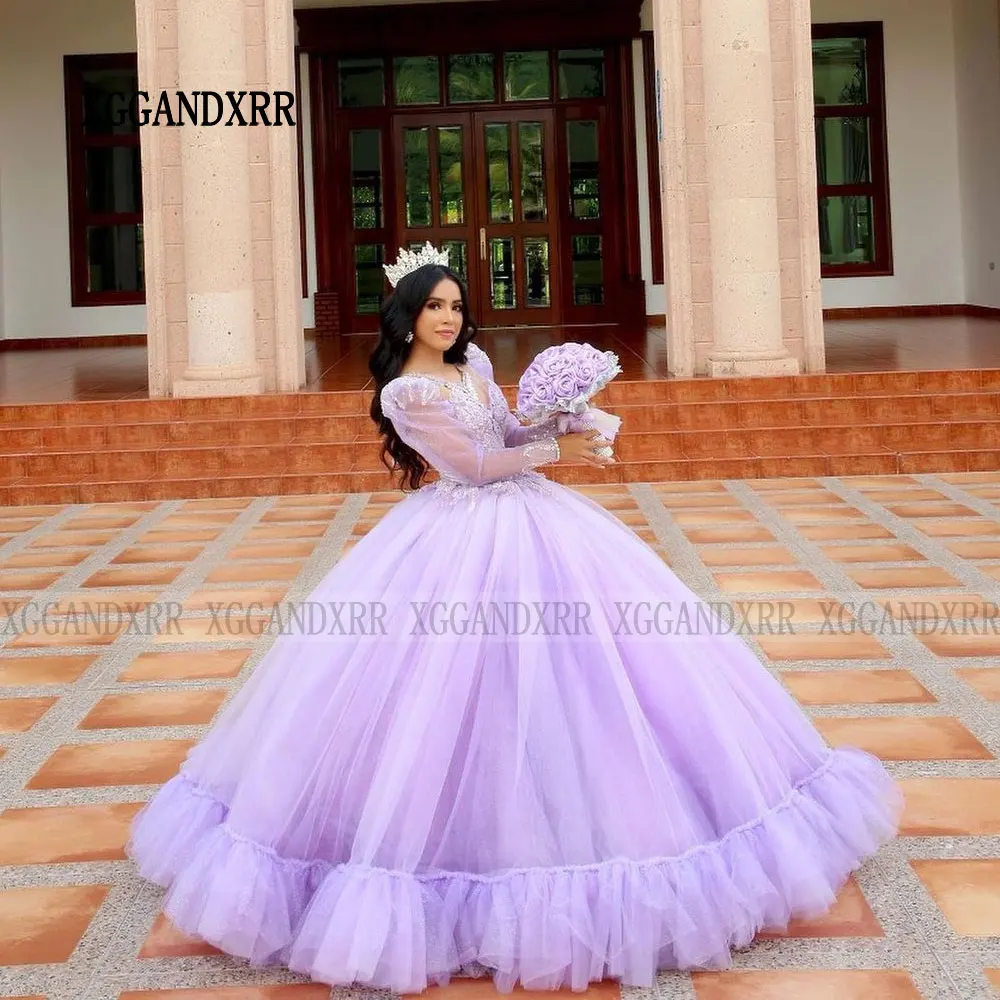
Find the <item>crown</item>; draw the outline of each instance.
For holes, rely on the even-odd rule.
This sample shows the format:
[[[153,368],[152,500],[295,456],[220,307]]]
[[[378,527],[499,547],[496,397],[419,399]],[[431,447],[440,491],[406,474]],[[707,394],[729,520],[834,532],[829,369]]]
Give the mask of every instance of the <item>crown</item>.
[[[395,264],[389,265],[384,265],[384,270],[392,287],[395,288],[400,280],[406,275],[426,265],[435,264],[449,266],[449,256],[447,250],[438,250],[428,241],[424,246],[415,252],[401,248]]]

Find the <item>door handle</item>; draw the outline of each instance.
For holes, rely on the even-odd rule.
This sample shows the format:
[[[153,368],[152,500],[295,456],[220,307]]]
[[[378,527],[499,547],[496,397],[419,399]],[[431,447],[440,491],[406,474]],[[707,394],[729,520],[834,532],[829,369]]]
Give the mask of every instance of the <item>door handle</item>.
[[[485,226],[480,231],[479,235],[480,239],[480,252],[481,260],[486,261],[487,259],[487,239]]]

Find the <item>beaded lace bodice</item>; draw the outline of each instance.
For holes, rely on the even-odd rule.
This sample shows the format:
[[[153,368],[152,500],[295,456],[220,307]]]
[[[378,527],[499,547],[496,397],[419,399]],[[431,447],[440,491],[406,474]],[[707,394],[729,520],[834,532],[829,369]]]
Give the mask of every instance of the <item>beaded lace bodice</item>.
[[[424,374],[403,374],[385,385],[380,396],[384,415],[391,420],[400,438],[416,451],[441,475],[441,486],[452,491],[455,487],[480,488],[496,483],[502,491],[546,479],[533,470],[560,458],[556,436],[562,432],[563,419],[557,418],[529,427],[522,426],[509,408],[501,388],[495,383],[489,358],[474,343],[467,347],[467,365],[461,370],[458,382]]]

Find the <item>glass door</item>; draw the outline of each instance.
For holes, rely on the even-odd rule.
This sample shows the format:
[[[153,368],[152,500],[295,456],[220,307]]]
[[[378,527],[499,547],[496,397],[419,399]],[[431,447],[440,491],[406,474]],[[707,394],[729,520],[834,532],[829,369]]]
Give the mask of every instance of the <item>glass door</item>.
[[[561,282],[558,273],[558,208],[554,162],[554,115],[549,109],[478,112],[474,117],[477,214],[477,240],[475,249],[478,265],[479,321],[483,326],[548,325],[559,323]]]

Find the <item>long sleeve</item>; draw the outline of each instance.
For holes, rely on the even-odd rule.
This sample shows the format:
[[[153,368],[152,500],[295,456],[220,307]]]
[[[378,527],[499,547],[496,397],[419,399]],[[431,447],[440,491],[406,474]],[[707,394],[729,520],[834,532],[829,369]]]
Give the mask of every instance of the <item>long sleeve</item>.
[[[576,432],[584,429],[580,419],[571,414],[560,413],[534,424],[522,425],[513,413],[509,411],[505,429],[505,442],[510,448],[549,437],[558,437],[564,434]]]
[[[383,413],[393,424],[400,438],[425,458],[427,462],[445,476],[474,485],[480,485],[514,476],[558,460],[560,450],[554,435],[530,441],[516,447],[488,449],[477,439],[473,429],[460,419],[446,389],[432,380],[402,377],[384,386],[381,398]]]

